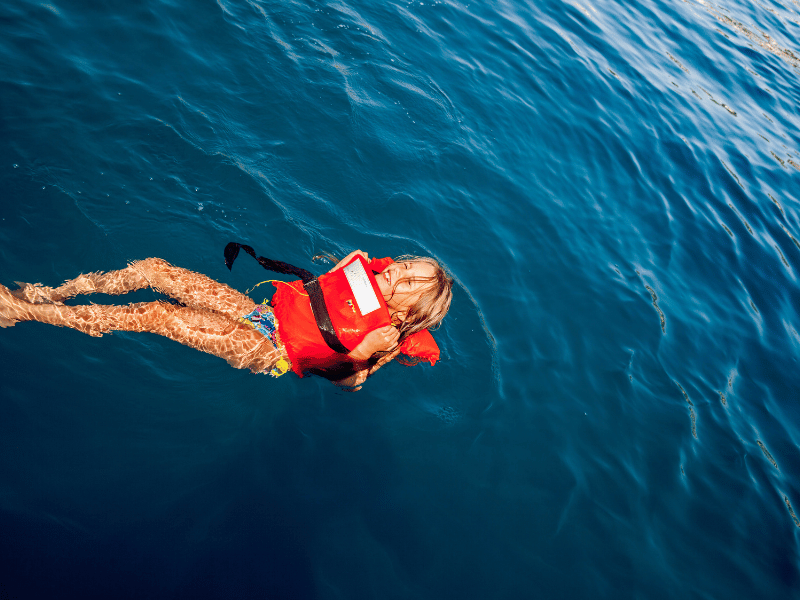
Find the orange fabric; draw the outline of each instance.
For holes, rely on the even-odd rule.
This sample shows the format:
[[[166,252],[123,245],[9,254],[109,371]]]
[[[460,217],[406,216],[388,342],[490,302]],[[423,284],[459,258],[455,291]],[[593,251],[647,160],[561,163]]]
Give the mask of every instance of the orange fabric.
[[[279,333],[296,374],[302,378],[304,371],[313,368],[330,368],[342,362],[342,356],[329,348],[322,338],[312,312],[309,297],[305,296],[301,280],[288,283],[275,283],[276,290],[271,302],[278,321]],[[351,290],[342,269],[320,276],[319,280],[333,324],[343,345],[352,351],[368,332],[390,323],[389,313],[378,288],[373,272],[380,272],[393,262],[392,258],[374,259],[367,262],[358,256],[353,259],[362,261],[381,305],[379,309],[365,316],[360,315],[355,304]],[[402,353],[425,360],[434,365],[439,356],[439,350],[428,330],[407,337],[401,346]]]
[[[424,360],[434,366],[440,357],[440,351],[431,333],[426,329],[407,337],[400,346],[400,350],[402,354]]]
[[[277,289],[271,301],[278,323],[280,336],[292,363],[293,371],[302,378],[304,371],[313,368],[330,368],[342,363],[342,355],[335,352],[326,344],[319,330],[311,308],[310,298],[305,294],[301,280],[286,284],[274,284]],[[360,315],[350,286],[342,269],[322,275],[318,279],[332,323],[342,344],[350,350],[354,349],[369,331],[390,324],[390,317],[372,272],[374,268],[373,263],[380,265],[381,261],[366,261],[357,255],[351,262],[360,261],[364,266],[371,284],[380,304],[379,308],[366,315]]]

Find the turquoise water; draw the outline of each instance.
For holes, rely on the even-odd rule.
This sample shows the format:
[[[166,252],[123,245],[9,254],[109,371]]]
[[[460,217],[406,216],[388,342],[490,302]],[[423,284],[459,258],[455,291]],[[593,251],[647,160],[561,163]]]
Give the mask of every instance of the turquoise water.
[[[800,6],[792,0],[764,2],[389,2],[33,2],[15,0],[0,7],[0,273],[6,286],[17,280],[54,284],[85,271],[118,269],[131,260],[155,255],[245,290],[269,276],[248,258],[228,273],[221,252],[228,241],[251,243],[259,253],[320,272],[314,254],[362,249],[373,255],[430,254],[447,264],[457,281],[453,309],[436,335],[444,359],[434,367],[387,366],[357,394],[345,394],[321,379],[269,378],[231,369],[224,361],[148,334],[117,333],[100,339],[32,322],[0,331],[0,598],[58,597],[117,598],[800,598],[800,410],[798,403],[800,224]]]

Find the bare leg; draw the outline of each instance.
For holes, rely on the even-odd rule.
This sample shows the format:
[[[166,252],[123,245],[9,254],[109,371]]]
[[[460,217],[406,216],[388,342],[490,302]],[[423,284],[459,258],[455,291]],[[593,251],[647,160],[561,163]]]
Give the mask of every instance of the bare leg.
[[[18,297],[33,303],[60,303],[79,294],[100,293],[119,295],[136,290],[150,287],[167,295],[190,307],[214,311],[236,318],[251,312],[256,305],[249,297],[226,285],[215,281],[202,274],[174,266],[159,258],[150,258],[131,263],[127,268],[105,273],[94,273],[84,274],[56,288],[45,287],[38,284],[22,284],[21,289],[12,292]]]
[[[50,304],[33,304],[12,295],[8,289],[0,284],[0,326],[10,326],[16,322],[33,320],[60,326],[66,326],[97,337],[111,331],[142,331],[156,333],[196,349],[224,358],[228,363],[237,368],[249,368],[255,373],[271,368],[279,358],[286,358],[265,336],[220,313],[194,308],[177,306],[162,302],[141,303],[124,306],[93,305],[69,306]]]

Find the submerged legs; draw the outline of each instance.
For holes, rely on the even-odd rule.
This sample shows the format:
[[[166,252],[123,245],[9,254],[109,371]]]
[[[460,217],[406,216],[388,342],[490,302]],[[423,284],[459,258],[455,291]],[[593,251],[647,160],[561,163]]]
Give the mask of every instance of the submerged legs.
[[[15,295],[32,303],[60,303],[79,294],[100,293],[119,295],[148,287],[165,294],[189,307],[215,311],[236,318],[251,312],[256,304],[249,297],[228,286],[199,273],[174,266],[159,258],[149,258],[144,260],[133,262],[124,269],[102,273],[83,274],[55,288],[47,287],[36,284],[21,284],[21,289],[13,291]]]
[[[120,271],[82,275],[56,288],[27,284],[13,293],[0,284],[0,326],[10,326],[19,321],[35,321],[69,327],[97,337],[112,331],[144,331],[158,334],[194,348],[223,358],[233,366],[259,372],[271,368],[283,354],[262,334],[238,322],[238,318],[253,310],[255,303],[248,297],[201,274],[173,266],[160,259],[152,258],[135,262]],[[79,294],[97,292],[112,294],[121,294],[148,286],[165,293],[186,306],[178,306],[163,302],[149,302],[121,306],[99,305],[65,306],[61,301]]]

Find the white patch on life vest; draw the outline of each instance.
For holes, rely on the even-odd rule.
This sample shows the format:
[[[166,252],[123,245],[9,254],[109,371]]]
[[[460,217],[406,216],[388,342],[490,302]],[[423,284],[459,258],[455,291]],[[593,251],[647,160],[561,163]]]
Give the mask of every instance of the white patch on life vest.
[[[360,260],[356,260],[342,269],[343,270],[352,291],[361,314],[364,316],[380,308],[380,304],[363,265]]]

